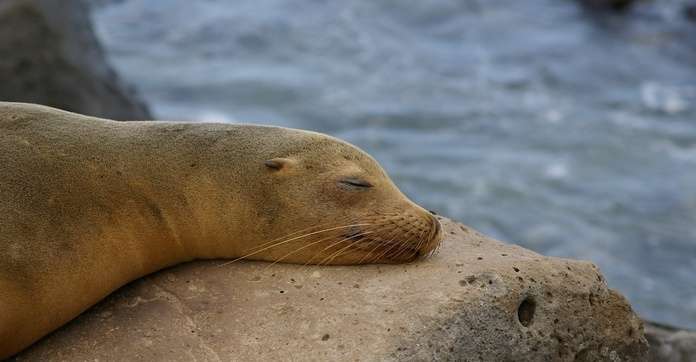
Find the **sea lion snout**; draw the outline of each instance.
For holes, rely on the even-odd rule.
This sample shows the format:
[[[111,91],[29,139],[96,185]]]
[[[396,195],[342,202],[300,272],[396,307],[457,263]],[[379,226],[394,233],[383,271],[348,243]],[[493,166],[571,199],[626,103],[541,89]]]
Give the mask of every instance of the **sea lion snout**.
[[[413,261],[429,257],[436,250],[442,239],[442,231],[439,221],[431,214],[412,209],[387,216],[381,221],[380,225],[375,227],[378,231],[368,237],[380,245],[380,249],[386,250],[381,255],[381,259],[372,262],[386,262],[393,263]]]
[[[425,229],[429,228],[430,232],[424,239],[425,239],[420,246],[417,251],[416,259],[422,258],[426,258],[432,255],[439,246],[443,238],[442,229],[441,225],[438,219],[431,212],[427,215],[429,226]]]

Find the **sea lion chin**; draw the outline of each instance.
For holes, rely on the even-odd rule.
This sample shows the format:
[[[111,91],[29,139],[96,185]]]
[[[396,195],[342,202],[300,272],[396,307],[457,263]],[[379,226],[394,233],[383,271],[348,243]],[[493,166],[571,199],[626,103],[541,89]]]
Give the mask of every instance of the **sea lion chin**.
[[[276,127],[249,125],[151,122],[119,122],[89,117],[38,105],[0,102],[0,311],[0,358],[11,356],[74,317],[122,285],[161,268],[196,259],[247,259],[308,264],[351,264],[408,262],[432,254],[443,237],[438,219],[403,195],[373,158],[350,143],[319,133]]]

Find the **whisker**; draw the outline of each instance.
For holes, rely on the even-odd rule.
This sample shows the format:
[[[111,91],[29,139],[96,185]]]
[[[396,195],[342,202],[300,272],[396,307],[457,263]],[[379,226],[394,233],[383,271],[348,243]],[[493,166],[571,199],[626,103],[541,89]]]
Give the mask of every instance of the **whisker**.
[[[413,258],[417,256],[421,247],[425,244],[425,235],[427,230],[425,229],[423,230],[422,230],[419,236],[419,240],[411,256]],[[429,230],[427,234],[432,234]],[[428,242],[429,240],[431,238],[428,238]]]
[[[369,253],[364,256],[363,257],[359,262],[359,264],[363,262],[363,260],[370,260],[369,257],[372,253],[376,251],[379,247],[383,245],[384,243],[377,240],[378,241],[375,241],[376,246],[369,251]],[[400,230],[399,226],[395,226],[392,231],[389,235],[390,237],[388,241],[386,241],[387,244],[393,242],[397,235]]]
[[[405,238],[400,242],[394,245],[394,247],[389,250],[384,256],[390,259],[396,259],[397,255],[401,252],[403,251],[405,243],[409,241],[410,241],[410,237],[409,238]],[[410,235],[410,233],[407,233],[406,236]]]
[[[317,252],[313,257],[304,264],[306,266],[311,263],[311,261],[315,258],[321,253],[327,250],[332,248],[337,245],[341,243],[343,241],[339,241],[333,243],[326,247],[322,250]],[[377,230],[369,230],[365,231],[360,231],[356,234],[350,236],[354,236],[361,240],[365,235],[367,235],[372,234],[377,232]]]
[[[314,254],[308,261],[303,264],[304,269],[305,273],[309,271],[309,266],[312,261],[323,252],[351,238],[356,238],[361,239],[366,235],[367,235],[373,232],[371,231],[367,232],[360,232],[356,234],[352,235],[345,239],[341,240],[332,243],[328,246],[323,249],[316,252]],[[321,262],[320,262],[315,265],[321,265]]]
[[[315,255],[312,259],[321,253],[342,243],[346,241],[348,239],[343,239],[333,243],[325,248]],[[356,237],[358,238],[358,240],[362,238],[365,234],[361,232],[355,235],[351,236],[351,238]],[[321,266],[326,259],[326,258],[316,264]],[[327,258],[331,257],[331,256],[336,254],[338,252],[335,252],[328,256]],[[344,249],[339,249],[338,253],[339,252]],[[347,246],[354,245],[349,243],[349,245]]]
[[[386,256],[388,257],[390,252],[395,248],[399,249],[403,243],[404,242],[401,243],[395,242],[388,248],[384,251],[382,253],[378,254],[373,262],[375,262]],[[396,228],[400,231],[402,231],[401,227],[397,226]],[[410,233],[406,233],[407,236]]]
[[[343,254],[344,251],[354,245],[355,241],[354,243],[350,243],[336,252],[331,255],[320,262],[318,265],[329,265],[331,261],[332,261],[337,257]]]
[[[339,256],[343,255],[344,252],[348,249],[356,244],[365,235],[367,235],[375,232],[376,231],[372,230],[369,232],[361,233],[359,238],[351,243],[340,249],[321,261],[318,265],[327,265],[332,261]],[[336,242],[334,245],[337,244]],[[326,247],[325,250],[327,249]]]
[[[327,265],[329,264],[327,263],[331,261],[343,251],[348,248],[352,246],[355,242],[351,243],[348,243],[348,245],[344,247],[333,253],[318,263],[317,265]]]
[[[410,233],[412,237],[408,239],[408,241],[402,244],[402,247],[399,252],[394,255],[393,258],[399,258],[405,255],[409,252],[417,252],[417,249],[413,249],[413,248],[408,246],[412,243],[412,242],[418,240],[422,235],[423,230],[421,233],[417,234],[414,232]]]
[[[315,235],[321,233],[340,229],[353,227],[371,225],[369,224],[351,224],[353,225],[348,225],[330,228],[313,232],[281,241],[253,252],[237,258],[225,263],[218,265],[220,267],[230,264],[239,260],[241,260],[269,249],[289,242],[303,238],[308,236]]]
[[[307,248],[331,238],[332,237],[327,237],[325,238],[324,238],[301,247],[287,254],[280,258],[281,259],[276,260],[266,267],[266,269],[278,263],[287,257],[300,251]],[[348,237],[344,238],[341,242],[354,238],[359,237],[357,238],[362,237],[362,234],[357,234],[359,235],[355,235]]]
[[[416,247],[409,250],[411,252],[409,258],[412,258],[416,256],[421,246],[424,239],[424,235],[428,230],[426,229],[422,229],[418,235],[416,240],[417,242]],[[407,255],[409,254],[404,254]]]
[[[318,255],[327,250],[339,244],[345,240],[345,239],[332,243],[323,249],[319,251],[316,252],[304,265],[306,266],[311,263],[314,258]],[[362,237],[362,233],[358,233],[358,234],[351,235],[350,238],[357,237]]]
[[[392,253],[388,256],[388,257],[392,259],[396,259],[402,255],[405,251],[408,251],[412,249],[408,246],[412,241],[413,241],[416,236],[412,229],[409,229],[406,234],[407,238],[401,243],[400,243],[398,248]]]
[[[277,241],[282,240],[296,234],[300,233],[305,232],[312,229],[327,226],[325,225],[336,224],[338,220],[334,220],[317,225],[313,225],[309,227],[299,230],[293,232],[277,238],[252,247],[248,248],[244,250],[246,252],[251,251],[254,249],[261,248]],[[350,218],[345,217],[339,221],[343,221]]]

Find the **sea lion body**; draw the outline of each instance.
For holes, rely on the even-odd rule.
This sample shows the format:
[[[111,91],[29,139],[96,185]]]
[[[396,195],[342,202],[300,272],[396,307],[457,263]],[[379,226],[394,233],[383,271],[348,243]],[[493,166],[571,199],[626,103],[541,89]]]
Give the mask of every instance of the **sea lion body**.
[[[404,197],[372,158],[350,144],[319,133],[275,127],[222,124],[146,122],[118,122],[79,115],[42,106],[14,103],[0,103],[0,359],[10,356],[70,320],[119,287],[135,279],[168,266],[195,259],[242,258],[300,263],[327,264],[386,263],[409,261],[431,252],[442,238],[439,223],[430,214]]]

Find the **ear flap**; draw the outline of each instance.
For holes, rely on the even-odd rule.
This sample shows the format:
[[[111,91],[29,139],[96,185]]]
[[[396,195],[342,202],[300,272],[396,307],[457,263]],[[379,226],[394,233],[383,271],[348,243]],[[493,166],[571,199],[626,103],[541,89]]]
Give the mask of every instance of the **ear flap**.
[[[290,167],[295,161],[287,158],[275,158],[267,160],[264,163],[265,166],[272,170],[278,171],[282,169]]]

